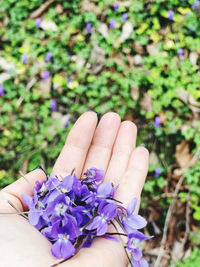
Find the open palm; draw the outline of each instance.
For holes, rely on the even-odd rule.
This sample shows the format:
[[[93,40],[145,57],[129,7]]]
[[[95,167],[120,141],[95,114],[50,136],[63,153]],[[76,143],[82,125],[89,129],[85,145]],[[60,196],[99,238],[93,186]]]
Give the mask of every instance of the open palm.
[[[116,113],[110,112],[104,115],[97,126],[97,115],[93,112],[85,112],[75,123],[68,136],[65,144],[54,166],[53,170],[53,174],[65,176],[71,173],[74,167],[76,175],[80,177],[87,168],[94,167],[104,169],[106,175],[105,180],[113,182],[115,185],[120,184],[119,188],[114,197],[123,202],[125,206],[134,197],[140,198],[141,191],[146,177],[148,166],[148,151],[142,147],[135,148],[137,132],[136,126],[130,121],[120,121],[120,117]],[[7,267],[15,266],[26,267],[48,267],[52,266],[60,261],[51,255],[51,243],[23,217],[19,215],[2,215],[0,217],[0,267]],[[77,267],[81,266],[88,267],[122,267],[127,265],[127,258],[120,242],[115,242],[102,238],[96,238],[90,248],[84,248],[75,256],[63,263],[58,265],[62,267]],[[0,211],[6,213],[16,212],[8,203],[9,199],[20,211],[24,211],[28,208],[22,203],[21,194],[32,194],[32,187],[22,178],[0,191]],[[26,177],[33,186],[37,179],[41,181],[45,179],[45,174],[38,169],[27,174]]]

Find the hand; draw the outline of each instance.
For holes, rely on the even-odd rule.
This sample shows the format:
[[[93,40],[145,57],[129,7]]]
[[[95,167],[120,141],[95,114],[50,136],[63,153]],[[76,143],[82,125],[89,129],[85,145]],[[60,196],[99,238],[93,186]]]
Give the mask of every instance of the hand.
[[[87,168],[94,167],[104,169],[106,174],[105,180],[112,181],[115,185],[120,184],[119,188],[116,193],[115,198],[123,202],[125,206],[133,197],[137,197],[139,206],[139,200],[148,169],[148,151],[142,147],[135,148],[137,131],[136,127],[133,122],[127,121],[120,122],[120,116],[111,112],[104,115],[97,126],[97,115],[93,112],[87,112],[80,116],[69,133],[65,144],[54,166],[53,170],[53,174],[65,176],[71,173],[74,167],[76,175],[80,177]],[[49,267],[61,261],[54,258],[51,254],[51,245],[48,240],[29,223],[26,219],[19,215],[10,215],[0,214],[0,262],[1,267]],[[90,248],[82,248],[76,256],[59,265],[61,267],[77,267],[81,266],[88,267],[120,267],[127,266],[127,258],[121,243],[108,240],[104,238],[96,238]],[[0,212],[17,213],[8,203],[8,199],[21,211],[27,210],[21,199],[21,194],[32,194],[32,188],[22,177],[18,180],[0,191]],[[45,174],[38,169],[27,174],[26,177],[34,187],[35,180],[41,181],[45,179]]]

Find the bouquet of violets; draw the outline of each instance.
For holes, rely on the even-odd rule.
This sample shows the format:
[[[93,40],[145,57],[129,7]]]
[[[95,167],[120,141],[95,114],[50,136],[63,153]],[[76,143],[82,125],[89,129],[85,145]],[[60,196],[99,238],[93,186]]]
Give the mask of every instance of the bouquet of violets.
[[[47,180],[41,183],[37,181],[33,191],[33,197],[23,194],[22,199],[29,209],[28,216],[29,222],[39,230],[52,244],[51,251],[53,256],[57,258],[62,258],[65,260],[73,256],[83,247],[88,247],[92,244],[92,240],[96,237],[102,236],[117,241],[121,241],[116,236],[127,236],[127,243],[124,245],[127,255],[132,266],[148,266],[147,261],[142,259],[142,254],[137,245],[142,241],[151,238],[146,236],[138,230],[146,226],[147,222],[143,217],[134,213],[138,199],[134,198],[125,209],[121,204],[122,203],[114,199],[114,193],[119,186],[115,187],[109,182],[101,182],[104,177],[104,171],[100,169],[91,168],[84,173],[83,178],[79,180],[74,173],[61,179],[51,173]],[[110,226],[109,225],[113,226],[114,232],[109,232]],[[123,230],[123,234],[118,231],[119,228]]]

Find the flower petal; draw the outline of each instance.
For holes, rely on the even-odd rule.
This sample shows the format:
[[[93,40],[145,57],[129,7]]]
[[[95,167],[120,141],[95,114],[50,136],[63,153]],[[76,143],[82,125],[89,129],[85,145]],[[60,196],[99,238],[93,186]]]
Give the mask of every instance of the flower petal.
[[[29,211],[28,216],[29,221],[31,225],[35,225],[34,226],[38,224],[40,215],[40,212],[35,211],[31,212],[33,211]]]
[[[108,226],[107,222],[103,222],[97,229],[97,236],[101,236],[105,234],[107,230]]]
[[[134,259],[137,261],[139,261],[140,260],[142,256],[142,252],[137,248],[136,247],[133,251],[133,255],[132,253]]]
[[[110,195],[112,191],[112,184],[109,182],[104,182],[102,183],[98,186],[98,187],[97,191],[98,195],[103,196],[110,196]]]
[[[133,198],[133,199],[128,205],[127,210],[127,214],[128,216],[132,215],[136,207],[137,202],[137,198]]]
[[[147,261],[146,260],[142,260],[140,261],[141,267],[149,267],[149,265]]]
[[[75,249],[71,242],[68,240],[64,241],[61,243],[61,254],[64,259],[68,259],[69,258],[75,253]]]
[[[134,215],[131,216],[124,220],[122,223],[125,229],[128,233],[130,233],[136,229],[140,229],[146,226],[147,222],[142,216],[134,214]]]
[[[61,258],[62,257],[61,250],[61,241],[59,240],[57,241],[52,245],[51,250],[53,256],[57,258]]]

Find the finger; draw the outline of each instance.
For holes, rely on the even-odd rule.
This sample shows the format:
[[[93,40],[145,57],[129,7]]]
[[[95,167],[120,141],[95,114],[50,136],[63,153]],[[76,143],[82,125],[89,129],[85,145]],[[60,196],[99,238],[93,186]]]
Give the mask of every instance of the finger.
[[[9,199],[21,212],[27,208],[25,204],[23,202],[21,198],[21,194],[25,194],[32,195],[33,189],[34,185],[35,187],[35,182],[37,181],[41,182],[46,179],[46,176],[44,172],[40,169],[35,169],[37,170],[32,171],[25,175],[25,178],[22,177],[13,183],[7,186],[1,190],[0,194],[1,208],[6,207],[6,209],[9,205],[8,203]]]
[[[116,193],[115,197],[121,201],[122,201],[125,206],[135,197],[138,199],[138,203],[137,208],[139,207],[140,197],[142,189],[143,188],[146,177],[148,171],[148,167],[149,153],[147,149],[143,147],[138,147],[132,152],[128,165],[127,169],[124,175],[121,179],[119,188]]]
[[[102,117],[96,130],[88,153],[83,172],[84,172],[89,168],[94,167],[102,169],[106,171],[110,158],[113,146],[120,124],[120,116],[117,114],[113,112],[108,112],[110,113],[107,113]]]
[[[108,169],[106,173],[105,181],[106,180],[112,181],[115,185],[119,184],[120,179],[125,172],[126,171],[129,160],[131,153],[135,147],[136,142],[137,130],[135,124],[130,121],[126,121],[122,122],[115,142],[111,158]]]
[[[59,175],[65,176],[71,173],[71,172],[75,167],[75,172],[78,177],[80,176],[90,144],[93,137],[94,133],[97,123],[97,116],[95,112],[87,112],[82,115],[78,119],[71,130],[68,136],[65,144],[56,162],[52,171],[54,174]]]

